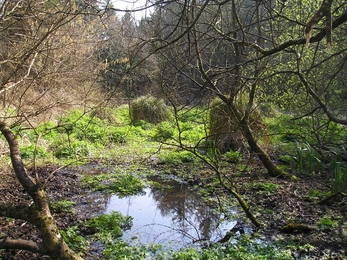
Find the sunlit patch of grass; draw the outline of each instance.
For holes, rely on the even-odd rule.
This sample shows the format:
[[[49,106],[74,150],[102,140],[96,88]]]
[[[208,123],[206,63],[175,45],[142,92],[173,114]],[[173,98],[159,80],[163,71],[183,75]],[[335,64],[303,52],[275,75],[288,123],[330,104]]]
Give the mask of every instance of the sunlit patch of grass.
[[[114,110],[115,115],[119,120],[122,125],[129,125],[131,122],[129,114],[129,105],[127,104],[125,104],[120,106],[115,109]]]
[[[170,116],[169,109],[166,105],[163,99],[156,98],[150,95],[146,95],[138,98],[134,100],[130,103],[129,109],[129,113],[132,123],[136,123],[140,120],[144,120],[151,123],[158,123],[169,119]]]
[[[141,193],[145,187],[145,182],[141,179],[133,174],[126,172],[116,171],[114,172],[105,173],[98,175],[86,175],[82,176],[81,181],[81,187],[88,188],[93,190],[104,191],[110,192],[118,195],[119,196],[126,196],[135,195]]]
[[[158,159],[160,163],[167,164],[179,165],[185,163],[190,163],[197,162],[198,160],[198,158],[188,151],[178,151],[170,150],[170,151],[163,153],[159,154]]]

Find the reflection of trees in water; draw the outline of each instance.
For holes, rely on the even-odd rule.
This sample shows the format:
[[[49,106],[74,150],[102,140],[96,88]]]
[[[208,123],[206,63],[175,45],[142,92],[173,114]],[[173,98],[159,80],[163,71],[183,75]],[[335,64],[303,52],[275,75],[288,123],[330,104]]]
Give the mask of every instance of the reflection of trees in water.
[[[177,228],[185,232],[192,228],[195,229],[198,239],[210,239],[212,231],[214,231],[219,218],[216,214],[212,212],[211,208],[203,202],[196,192],[192,192],[187,185],[173,181],[168,181],[163,184],[166,185],[170,185],[170,190],[152,187],[151,192],[152,197],[157,201],[157,206],[160,210],[163,216],[167,216],[172,215],[172,220]],[[160,184],[160,180],[157,180]]]
[[[98,214],[104,212],[108,205],[111,198],[112,194],[105,192],[85,192],[87,193],[81,195],[81,200],[78,206],[79,210],[81,213],[93,215]]]

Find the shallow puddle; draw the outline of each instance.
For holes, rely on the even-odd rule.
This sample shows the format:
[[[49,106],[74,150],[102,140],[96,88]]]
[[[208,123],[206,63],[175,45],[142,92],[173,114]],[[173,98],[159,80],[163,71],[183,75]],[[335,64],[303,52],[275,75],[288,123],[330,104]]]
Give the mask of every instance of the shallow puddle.
[[[131,230],[124,232],[123,240],[130,242],[136,237],[136,241],[142,244],[157,243],[175,249],[187,246],[198,246],[208,241],[216,241],[224,237],[226,233],[237,223],[231,222],[223,221],[217,213],[203,201],[197,192],[187,185],[174,180],[163,181],[162,179],[157,178],[152,181],[160,185],[153,185],[145,189],[144,193],[140,195],[123,198],[113,195],[109,199],[106,205],[104,213],[108,213],[112,211],[119,211],[124,215],[129,215],[133,217],[133,225]]]

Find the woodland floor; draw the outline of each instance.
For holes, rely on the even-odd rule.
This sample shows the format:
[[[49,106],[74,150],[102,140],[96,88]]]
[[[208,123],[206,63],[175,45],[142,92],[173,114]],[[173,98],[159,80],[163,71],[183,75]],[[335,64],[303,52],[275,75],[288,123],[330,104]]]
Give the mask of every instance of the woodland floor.
[[[260,170],[256,174],[253,172],[245,173],[235,178],[235,182],[242,188],[242,183],[269,182],[278,184],[282,187],[274,194],[268,194],[252,189],[240,189],[241,194],[246,198],[252,209],[258,210],[257,217],[265,225],[256,232],[262,239],[282,241],[285,246],[293,242],[302,246],[308,243],[312,245],[313,249],[301,247],[293,251],[293,259],[347,259],[347,198],[339,195],[320,204],[323,198],[315,197],[309,194],[311,190],[328,191],[328,178],[327,174],[300,175],[298,180],[270,178]],[[87,198],[82,195],[86,192],[79,187],[79,180],[77,172],[74,168],[60,170],[48,179],[46,190],[51,201],[67,200],[76,202],[76,214],[66,213],[54,213],[58,225],[61,229],[78,224],[90,218],[83,209],[84,205],[88,204]],[[37,241],[41,239],[39,234],[33,226],[23,221],[11,221],[0,217],[0,237],[9,236],[13,238],[31,239]],[[0,197],[2,202],[23,203],[30,204],[29,200],[12,174],[1,174]],[[50,259],[20,250],[8,250],[0,252],[0,259]],[[298,223],[316,227],[308,232],[298,232],[290,234],[281,232],[281,228],[290,223]],[[330,218],[337,225],[327,228],[318,228],[314,225],[323,217]],[[39,168],[39,174],[44,181],[55,167]]]

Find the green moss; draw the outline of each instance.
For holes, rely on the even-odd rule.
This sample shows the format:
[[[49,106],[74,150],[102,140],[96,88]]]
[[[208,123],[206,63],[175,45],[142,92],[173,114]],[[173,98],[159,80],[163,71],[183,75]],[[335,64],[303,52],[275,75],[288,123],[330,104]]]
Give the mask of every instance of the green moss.
[[[317,220],[316,226],[319,227],[319,228],[325,230],[323,229],[328,229],[333,228],[337,226],[337,223],[332,220],[330,219],[332,218],[324,217],[322,218],[318,221]]]

